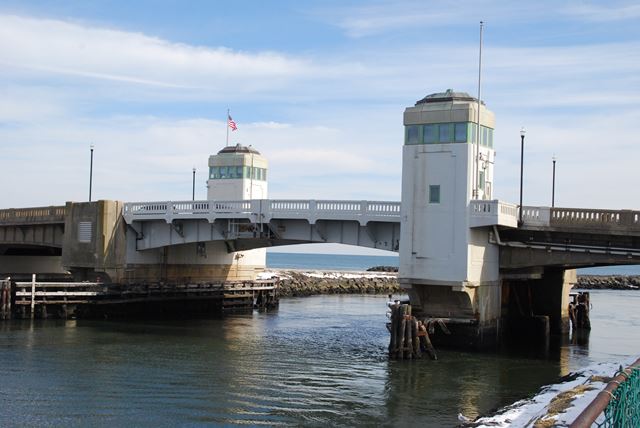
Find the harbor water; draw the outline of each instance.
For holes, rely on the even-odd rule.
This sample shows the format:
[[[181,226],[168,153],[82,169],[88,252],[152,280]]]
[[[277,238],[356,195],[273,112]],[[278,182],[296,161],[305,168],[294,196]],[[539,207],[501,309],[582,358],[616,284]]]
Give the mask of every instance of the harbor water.
[[[13,321],[0,324],[0,401],[0,426],[203,426],[207,425],[298,426],[457,426],[459,414],[472,418],[531,395],[543,385],[556,382],[562,376],[596,361],[620,361],[639,353],[640,291],[592,291],[592,331],[586,343],[563,343],[547,352],[529,354],[521,352],[473,353],[439,350],[439,361],[388,361],[385,296],[337,295],[282,299],[278,310],[226,316],[218,319],[167,321],[117,321],[57,320]]]

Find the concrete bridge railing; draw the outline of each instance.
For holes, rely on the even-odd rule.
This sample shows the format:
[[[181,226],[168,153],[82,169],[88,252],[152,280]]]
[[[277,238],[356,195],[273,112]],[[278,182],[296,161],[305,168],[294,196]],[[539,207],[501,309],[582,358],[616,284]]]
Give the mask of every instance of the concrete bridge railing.
[[[517,227],[518,213],[517,205],[497,200],[472,200],[470,203],[470,227],[484,227],[496,225],[511,227]]]
[[[0,225],[7,225],[11,226],[16,225],[43,224],[60,223],[64,223],[65,219],[65,206],[51,206],[47,207],[40,207],[13,209],[8,209],[0,210]]]
[[[632,232],[635,231],[640,231],[640,211],[567,208],[536,207],[524,206],[522,209],[524,227],[550,227],[567,228],[605,230],[616,230]]]
[[[123,215],[127,223],[149,220],[164,220],[168,222],[178,219],[206,219],[213,223],[216,219],[245,218],[253,222],[267,222],[273,219],[283,218],[288,219],[304,219],[313,224],[319,219],[354,220],[365,226],[369,221],[400,222],[400,202],[372,201],[318,200],[238,200],[236,201],[178,201],[156,202],[139,202],[125,203]]]

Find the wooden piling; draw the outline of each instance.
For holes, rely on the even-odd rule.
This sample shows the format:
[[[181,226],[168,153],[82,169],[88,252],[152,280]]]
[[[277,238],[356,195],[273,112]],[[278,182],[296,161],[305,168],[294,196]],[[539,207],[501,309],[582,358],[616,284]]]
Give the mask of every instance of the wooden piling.
[[[422,357],[422,352],[427,352],[433,360],[437,359],[435,352],[428,335],[427,327],[422,321],[418,321],[412,314],[411,306],[406,304],[396,304],[390,306],[391,312],[389,330],[390,331],[389,356],[391,359],[404,360],[418,359]]]
[[[406,315],[407,305],[401,305],[400,313],[399,328],[398,332],[399,338],[398,350],[396,353],[396,358],[400,360],[404,359],[405,334],[406,324]]]

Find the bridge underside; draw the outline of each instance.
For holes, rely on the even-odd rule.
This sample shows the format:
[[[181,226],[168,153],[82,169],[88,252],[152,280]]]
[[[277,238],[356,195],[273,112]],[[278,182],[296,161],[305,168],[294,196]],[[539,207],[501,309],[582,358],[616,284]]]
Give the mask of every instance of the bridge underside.
[[[0,249],[5,248],[54,248],[61,249],[63,245],[64,231],[64,223],[58,224],[36,224],[14,225],[0,225]]]
[[[572,269],[586,267],[634,264],[640,264],[640,233],[624,233],[599,230],[598,233],[586,231],[577,232],[572,230],[554,228],[549,230],[521,229],[504,230],[499,232],[500,250],[500,269],[509,271],[526,269],[553,268]]]
[[[398,251],[400,227],[399,223],[372,221],[363,226],[358,221],[342,220],[317,220],[314,225],[305,220],[295,219],[273,219],[267,223],[252,223],[246,220],[235,220],[219,219],[212,223],[205,220],[195,220],[185,221],[175,220],[171,223],[156,221],[136,222],[129,226],[137,238],[136,250],[145,250],[199,242],[224,241],[228,252],[240,251],[275,246],[308,243],[337,243],[374,248],[391,251]]]

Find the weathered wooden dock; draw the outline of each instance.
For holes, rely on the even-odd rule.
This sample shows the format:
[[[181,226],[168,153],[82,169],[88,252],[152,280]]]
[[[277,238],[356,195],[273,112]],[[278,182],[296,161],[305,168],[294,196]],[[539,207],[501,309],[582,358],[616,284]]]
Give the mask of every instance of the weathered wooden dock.
[[[168,314],[180,316],[213,315],[221,311],[239,309],[268,308],[276,306],[278,302],[277,284],[276,280],[241,281],[217,283],[169,284],[158,283],[126,285],[108,284],[97,282],[50,282],[38,281],[34,274],[31,281],[15,282],[8,280],[0,281],[0,318],[57,318],[111,316],[127,316],[131,317]]]

